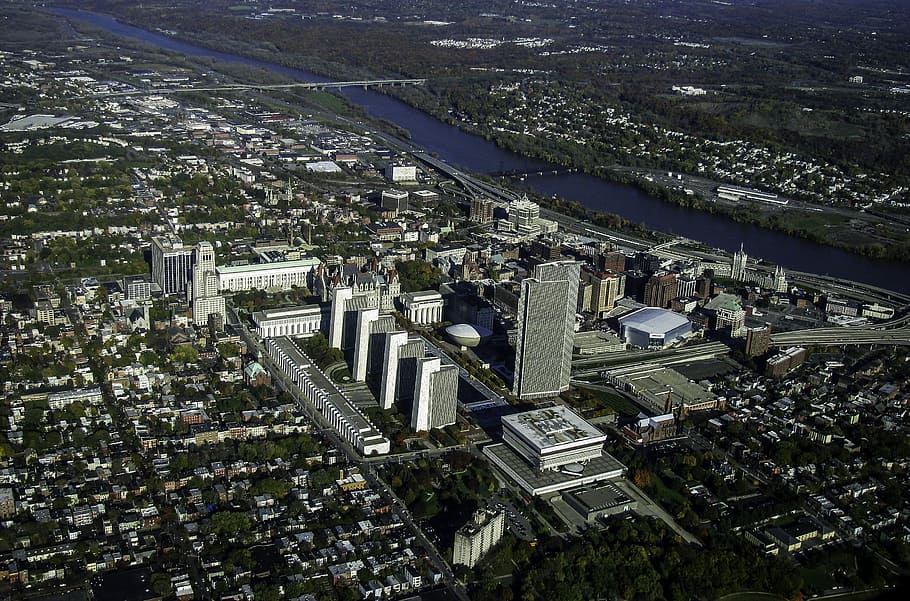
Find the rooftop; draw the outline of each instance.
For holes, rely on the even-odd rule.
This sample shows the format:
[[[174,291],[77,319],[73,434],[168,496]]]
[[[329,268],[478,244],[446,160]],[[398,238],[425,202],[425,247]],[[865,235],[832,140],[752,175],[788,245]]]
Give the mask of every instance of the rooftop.
[[[306,314],[319,313],[323,310],[321,306],[317,304],[311,305],[302,305],[290,307],[267,309],[262,310],[254,313],[254,321],[258,322],[267,319],[276,319]]]
[[[442,296],[439,292],[432,290],[428,290],[424,291],[420,291],[404,293],[401,296],[411,302],[416,301],[441,300]]]
[[[628,503],[632,500],[622,491],[614,485],[609,483],[601,484],[587,487],[574,491],[563,493],[565,495],[571,495],[581,507],[589,512],[602,510]]]
[[[622,317],[618,318],[621,328],[628,325],[638,329],[646,330],[650,332],[664,332],[673,330],[690,322],[686,317],[677,313],[663,309],[652,307],[645,307]]]
[[[317,258],[309,257],[298,260],[270,263],[234,266],[222,266],[216,267],[216,272],[220,275],[239,274],[260,271],[301,268],[314,268],[322,262]]]
[[[505,416],[501,418],[504,427],[508,428],[520,436],[539,451],[569,443],[573,443],[589,440],[593,442],[602,441],[606,438],[603,433],[565,406],[554,406]]]
[[[734,312],[742,310],[740,299],[737,295],[726,293],[722,293],[713,298],[705,305],[705,309],[714,311],[723,310]]]

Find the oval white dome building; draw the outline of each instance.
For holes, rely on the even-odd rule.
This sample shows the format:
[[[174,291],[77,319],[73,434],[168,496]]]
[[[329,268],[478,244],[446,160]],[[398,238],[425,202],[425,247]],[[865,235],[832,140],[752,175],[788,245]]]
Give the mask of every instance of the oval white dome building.
[[[477,347],[493,333],[489,329],[473,324],[461,323],[459,324],[454,324],[446,328],[445,332],[453,342],[459,345],[467,347]]]

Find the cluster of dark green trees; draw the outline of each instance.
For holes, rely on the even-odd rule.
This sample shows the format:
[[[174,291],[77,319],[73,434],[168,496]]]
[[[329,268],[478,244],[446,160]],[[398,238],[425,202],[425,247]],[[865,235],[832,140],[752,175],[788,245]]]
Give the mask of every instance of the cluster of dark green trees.
[[[395,492],[418,518],[429,518],[450,513],[462,515],[466,506],[476,507],[480,500],[488,498],[496,488],[496,481],[486,464],[473,459],[470,454],[457,451],[453,451],[440,458],[423,459],[411,464],[401,464],[390,466],[382,475]],[[448,465],[448,471],[443,470],[443,464]]]
[[[441,281],[441,270],[426,261],[397,261],[395,265],[401,286],[401,292],[409,292],[433,289],[438,289]]]
[[[314,362],[320,369],[324,369],[329,366],[340,361],[344,358],[341,350],[329,347],[327,339],[321,334],[317,334],[309,338],[304,339],[299,342],[302,349]]]
[[[766,558],[739,537],[708,538],[703,547],[684,543],[659,521],[617,519],[605,530],[589,530],[578,540],[567,542],[557,537],[551,538],[529,553],[513,543],[497,547],[484,562],[503,562],[502,553],[518,565],[510,584],[487,579],[471,594],[475,601],[552,599],[562,601],[583,601],[593,599],[658,600],[689,601],[695,599],[715,599],[724,594],[744,590],[770,591],[788,599],[800,598],[801,578],[794,564],[784,559]]]

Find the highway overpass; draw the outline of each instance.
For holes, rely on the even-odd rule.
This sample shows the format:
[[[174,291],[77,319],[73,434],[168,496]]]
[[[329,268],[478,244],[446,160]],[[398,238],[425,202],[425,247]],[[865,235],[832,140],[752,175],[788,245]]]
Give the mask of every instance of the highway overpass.
[[[776,347],[795,346],[846,346],[867,345],[910,346],[910,327],[905,326],[892,329],[884,329],[845,327],[837,327],[776,333],[772,333],[771,340],[771,345]]]
[[[665,366],[713,359],[729,355],[730,347],[720,342],[710,342],[701,344],[679,348],[656,351],[623,351],[576,359],[572,361],[573,378],[596,375],[605,369],[631,364],[644,365],[648,364]]]

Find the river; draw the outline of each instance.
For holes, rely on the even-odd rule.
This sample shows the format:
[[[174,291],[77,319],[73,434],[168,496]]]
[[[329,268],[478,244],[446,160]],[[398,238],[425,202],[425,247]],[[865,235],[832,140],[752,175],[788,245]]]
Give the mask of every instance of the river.
[[[612,183],[584,174],[530,176],[525,182],[540,194],[574,200],[591,209],[618,214],[635,223],[641,223],[653,229],[673,233],[733,252],[743,244],[747,254],[796,270],[829,275],[879,286],[901,292],[910,292],[910,266],[897,262],[872,259],[718,216],[687,209],[658,200],[631,186]],[[382,93],[358,88],[345,88],[342,93],[352,102],[363,107],[371,116],[387,120],[409,131],[413,143],[438,155],[442,160],[468,171],[491,173],[507,170],[536,171],[547,166],[539,161],[528,159],[502,149],[482,137],[468,133]],[[212,50],[122,23],[107,15],[57,8],[56,13],[90,24],[114,34],[138,40],[171,51],[195,57],[205,57],[262,68],[300,81],[323,82],[329,79],[316,74],[264,61]]]

